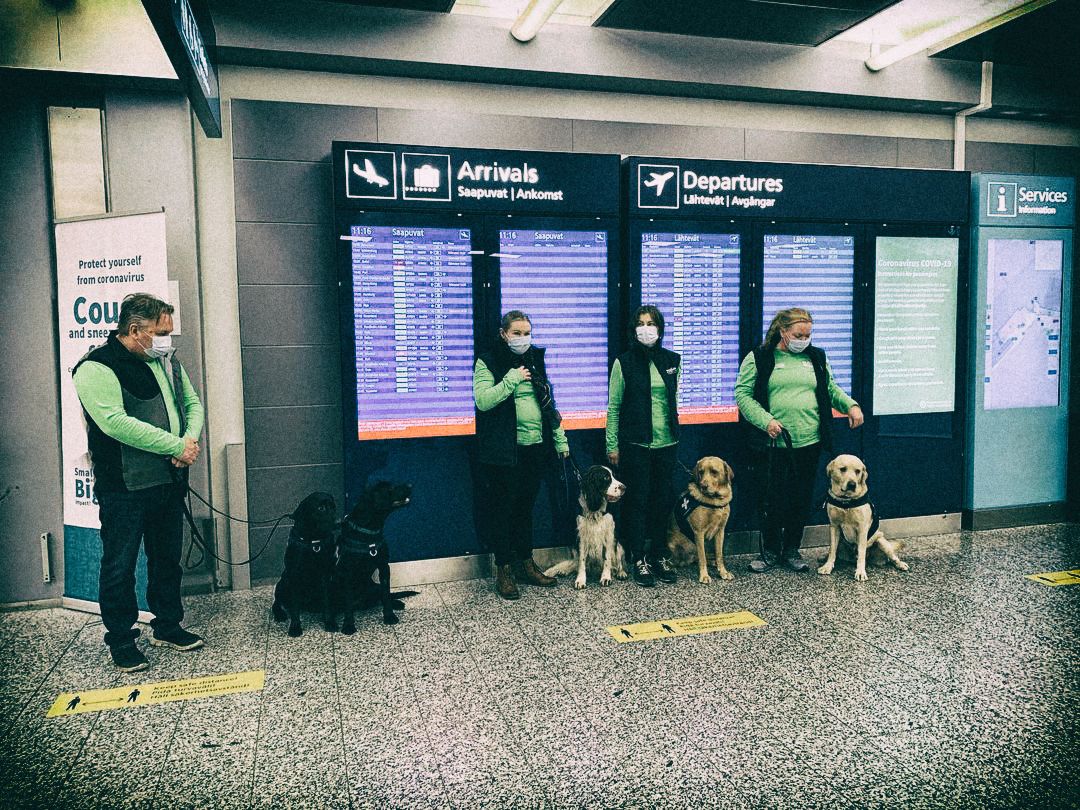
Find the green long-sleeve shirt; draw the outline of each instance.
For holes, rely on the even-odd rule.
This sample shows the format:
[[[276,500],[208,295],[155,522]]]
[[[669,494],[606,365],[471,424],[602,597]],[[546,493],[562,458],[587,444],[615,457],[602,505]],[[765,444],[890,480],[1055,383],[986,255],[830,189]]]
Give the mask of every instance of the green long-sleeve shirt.
[[[171,429],[166,431],[129,415],[125,411],[120,383],[114,372],[101,363],[90,361],[82,362],[74,376],[74,383],[80,400],[87,413],[104,434],[119,442],[151,453],[178,457],[184,452],[185,438],[198,439],[204,425],[204,410],[185,370],[180,366],[182,391],[180,397],[184,408],[186,427],[184,434],[180,435],[180,421],[171,383],[162,360],[158,359],[148,363],[162,393]]]
[[[775,368],[769,379],[768,390],[770,411],[766,411],[753,397],[758,372],[754,355],[751,351],[742,361],[735,386],[735,399],[741,415],[756,427],[764,431],[772,419],[777,419],[791,434],[793,447],[803,447],[819,442],[819,419],[816,392],[817,379],[810,358],[802,353],[794,353],[776,348],[774,352]],[[846,414],[857,403],[840,389],[832,375],[831,368],[826,364],[828,380],[828,394],[833,408]]]
[[[667,447],[677,443],[670,429],[668,417],[667,387],[654,363],[649,362],[650,378],[652,441],[648,444],[637,445],[653,449]],[[613,364],[609,382],[609,393],[606,430],[606,452],[610,453],[618,451],[619,422],[622,402],[625,389],[625,379],[621,370],[621,365],[618,359]],[[678,377],[681,381],[681,364]]]
[[[481,411],[490,411],[513,394],[516,418],[516,443],[523,446],[539,444],[543,441],[543,425],[541,409],[531,382],[524,380],[521,368],[511,368],[499,383],[495,384],[494,375],[482,360],[478,359],[475,364],[473,385],[475,406]],[[568,443],[563,429],[559,427],[552,432],[556,451],[561,454],[569,451]]]

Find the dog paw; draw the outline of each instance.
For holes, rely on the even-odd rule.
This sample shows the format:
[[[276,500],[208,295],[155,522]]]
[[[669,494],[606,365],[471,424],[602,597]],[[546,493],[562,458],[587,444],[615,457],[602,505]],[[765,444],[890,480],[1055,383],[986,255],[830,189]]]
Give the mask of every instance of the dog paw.
[[[613,583],[610,577],[602,577],[598,583],[602,586],[609,586]]]
[[[302,627],[297,624],[291,624],[288,629],[288,635],[291,637],[300,637],[302,634]]]
[[[856,570],[855,575],[855,579],[858,581],[864,581],[862,582],[868,581],[868,577],[865,571],[861,570]]]
[[[580,590],[584,589],[586,586],[586,580],[583,578],[576,578],[574,585],[575,589]]]
[[[710,584],[712,580],[710,576],[706,573],[700,575],[698,580],[700,584]]]
[[[906,571],[909,570],[909,566],[907,563],[900,560],[895,560],[895,567],[902,571]]]
[[[620,571],[615,574],[616,579],[624,581],[629,579],[629,574],[624,571]]]
[[[355,624],[347,624],[342,624],[341,632],[345,635],[351,635],[355,634],[356,630]]]
[[[821,575],[830,575],[833,570],[833,565],[826,564],[821,566],[817,569],[817,573]]]
[[[399,623],[400,619],[392,612],[384,613],[383,618],[384,624],[393,625]]]
[[[731,572],[727,570],[720,571],[720,577],[724,580],[729,581],[735,578]]]
[[[274,620],[278,622],[286,621],[287,616],[286,612],[279,606],[276,604],[272,606],[272,612]]]

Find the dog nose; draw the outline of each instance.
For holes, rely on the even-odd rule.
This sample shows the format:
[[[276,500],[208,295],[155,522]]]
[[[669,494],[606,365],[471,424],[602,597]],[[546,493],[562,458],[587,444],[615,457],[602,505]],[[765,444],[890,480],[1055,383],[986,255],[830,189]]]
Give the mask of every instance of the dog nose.
[[[853,491],[856,487],[856,483],[853,481],[848,481],[845,486],[846,491]]]

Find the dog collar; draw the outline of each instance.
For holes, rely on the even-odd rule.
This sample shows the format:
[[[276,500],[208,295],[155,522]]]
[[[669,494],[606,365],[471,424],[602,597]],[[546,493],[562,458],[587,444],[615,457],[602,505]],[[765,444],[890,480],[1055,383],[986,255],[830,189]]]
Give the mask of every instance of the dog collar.
[[[351,543],[345,534],[341,534],[340,547],[343,552],[357,554],[366,553],[372,557],[376,557],[382,544],[383,531],[366,528],[358,525],[347,517],[344,522],[351,531],[373,538],[366,546],[358,543]]]
[[[324,540],[321,539],[309,540],[291,530],[288,539],[289,543],[302,548],[310,548],[313,553],[317,554],[321,553]],[[330,542],[328,537],[327,542]]]
[[[841,499],[833,496],[831,492],[827,491],[825,497],[825,503],[844,509],[856,508],[870,503],[868,493],[856,499]]]

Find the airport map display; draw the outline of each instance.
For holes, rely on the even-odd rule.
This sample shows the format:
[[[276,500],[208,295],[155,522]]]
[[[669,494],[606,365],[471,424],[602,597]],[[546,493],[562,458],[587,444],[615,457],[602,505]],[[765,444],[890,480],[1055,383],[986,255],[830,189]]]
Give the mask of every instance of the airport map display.
[[[984,410],[1055,406],[1059,404],[1063,242],[1059,240],[989,239],[987,243],[987,301],[984,348]]]

